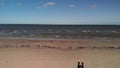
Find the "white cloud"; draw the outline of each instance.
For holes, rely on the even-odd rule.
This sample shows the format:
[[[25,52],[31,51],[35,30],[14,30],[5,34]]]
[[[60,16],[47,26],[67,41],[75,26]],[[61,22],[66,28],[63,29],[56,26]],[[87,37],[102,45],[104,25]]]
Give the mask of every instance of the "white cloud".
[[[53,2],[48,2],[44,4],[43,7],[53,6],[57,3]]]
[[[16,4],[18,7],[22,7],[24,5],[22,3],[18,3]]]
[[[93,5],[88,5],[89,8],[94,9],[97,7],[96,4],[91,4]]]
[[[70,4],[69,7],[71,8],[75,8],[77,6],[73,4]]]
[[[39,5],[35,7],[35,8],[39,9],[50,6],[53,6],[57,3],[53,2],[46,2],[46,3],[42,5],[44,6],[39,6]]]

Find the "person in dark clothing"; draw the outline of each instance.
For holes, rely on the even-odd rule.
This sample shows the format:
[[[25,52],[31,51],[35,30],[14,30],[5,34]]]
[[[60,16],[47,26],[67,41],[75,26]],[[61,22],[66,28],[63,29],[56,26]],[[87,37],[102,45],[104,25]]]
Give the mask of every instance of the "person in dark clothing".
[[[81,65],[79,61],[77,67],[78,68],[84,68],[84,64],[83,61]]]

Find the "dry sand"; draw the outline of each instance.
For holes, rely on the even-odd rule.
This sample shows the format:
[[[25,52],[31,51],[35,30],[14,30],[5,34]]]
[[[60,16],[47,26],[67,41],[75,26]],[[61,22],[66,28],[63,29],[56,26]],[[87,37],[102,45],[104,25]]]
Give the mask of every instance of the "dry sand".
[[[76,68],[76,66],[78,61],[83,61],[85,64],[85,68],[120,68],[120,49],[95,49],[91,48],[75,50],[61,50],[54,48],[56,49],[50,48],[18,48],[14,47],[12,48],[0,48],[0,68]],[[119,39],[89,39],[65,40],[53,40],[55,41],[47,40],[21,40],[1,39],[0,41],[0,45],[25,45],[23,44],[30,45],[45,45],[56,46],[60,46],[64,48],[65,47],[72,46],[73,48],[77,46],[83,46],[87,47],[92,46],[99,46],[97,47],[106,46],[113,46],[118,47],[120,44]]]

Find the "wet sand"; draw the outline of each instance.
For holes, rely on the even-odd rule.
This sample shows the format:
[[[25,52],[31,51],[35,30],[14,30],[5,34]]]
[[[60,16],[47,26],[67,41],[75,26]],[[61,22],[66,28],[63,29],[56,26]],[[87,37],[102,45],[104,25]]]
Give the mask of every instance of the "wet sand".
[[[37,39],[39,40],[33,39],[0,39],[0,46],[4,45],[16,47],[18,46],[19,47],[22,45],[27,46],[25,45],[29,45],[35,48],[36,47],[37,49],[37,45],[42,46],[46,46],[61,47],[63,48],[74,47],[72,48],[77,47],[90,47],[88,48],[93,47],[116,47],[114,48],[120,47],[120,38],[93,38],[89,39]]]

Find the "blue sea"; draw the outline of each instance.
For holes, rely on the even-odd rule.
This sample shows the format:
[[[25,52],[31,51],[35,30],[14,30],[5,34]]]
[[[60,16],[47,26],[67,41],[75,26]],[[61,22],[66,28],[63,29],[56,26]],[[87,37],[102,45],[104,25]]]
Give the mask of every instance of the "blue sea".
[[[120,37],[120,25],[48,25],[32,24],[0,24],[0,37],[21,37],[36,38],[83,38],[87,37],[85,38],[92,37],[113,37],[117,38]]]

